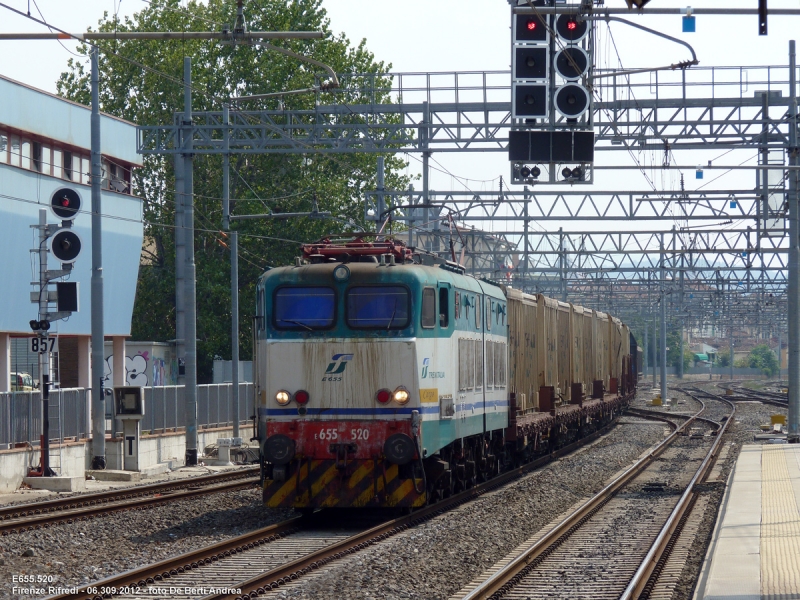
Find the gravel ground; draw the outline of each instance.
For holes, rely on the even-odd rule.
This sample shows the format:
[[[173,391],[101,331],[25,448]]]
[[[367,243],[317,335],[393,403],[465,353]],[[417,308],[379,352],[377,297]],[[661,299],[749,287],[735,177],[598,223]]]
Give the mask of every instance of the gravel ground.
[[[645,450],[664,438],[664,425],[625,423],[617,426],[609,434],[583,450],[561,459],[521,480],[388,540],[374,549],[337,563],[329,570],[292,588],[283,589],[277,595],[282,598],[390,599],[419,598],[427,600],[444,599],[455,593],[483,571],[580,499],[596,493],[613,474],[630,464]]]
[[[294,513],[289,510],[267,510],[261,503],[260,490],[256,488],[209,495],[190,501],[178,501],[147,510],[112,514],[86,521],[0,537],[0,598],[32,598],[12,593],[15,575],[32,575],[51,576],[53,580],[49,585],[67,587],[86,583],[226,539],[291,517]]]

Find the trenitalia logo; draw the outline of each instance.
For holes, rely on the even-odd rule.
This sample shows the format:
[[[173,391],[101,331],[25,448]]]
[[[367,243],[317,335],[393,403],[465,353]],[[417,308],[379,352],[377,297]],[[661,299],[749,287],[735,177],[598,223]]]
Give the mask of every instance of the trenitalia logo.
[[[430,358],[423,358],[423,369],[421,375],[421,379],[432,378],[445,378],[445,372],[441,371],[429,371],[430,362]]]
[[[334,375],[343,373],[347,365],[347,362],[353,359],[354,354],[336,354],[332,356],[332,362],[328,366],[325,372],[326,375]]]

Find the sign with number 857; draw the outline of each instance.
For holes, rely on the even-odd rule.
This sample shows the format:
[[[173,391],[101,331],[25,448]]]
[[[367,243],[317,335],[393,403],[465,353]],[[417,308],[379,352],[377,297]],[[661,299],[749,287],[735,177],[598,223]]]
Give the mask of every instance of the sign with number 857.
[[[33,337],[31,340],[31,352],[38,353],[54,352],[58,350],[56,337],[41,338],[37,337]]]

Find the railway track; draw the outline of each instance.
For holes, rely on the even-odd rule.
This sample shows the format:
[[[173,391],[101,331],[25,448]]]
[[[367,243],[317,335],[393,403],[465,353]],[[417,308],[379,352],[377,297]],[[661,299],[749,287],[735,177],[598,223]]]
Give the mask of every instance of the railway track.
[[[0,508],[0,535],[8,535],[32,529],[47,527],[62,522],[70,523],[79,520],[85,520],[100,515],[118,511],[146,508],[181,499],[251,487],[258,483],[258,467],[249,468],[175,481],[165,482],[89,494],[83,494],[55,500],[14,505]]]
[[[705,419],[700,416],[707,409],[705,403],[695,396],[702,406],[701,410],[691,416],[659,445],[547,532],[526,544],[517,552],[459,595],[465,600],[502,599],[528,600],[564,598],[599,600],[647,598],[654,587],[695,501],[694,486],[703,480],[712,462],[735,406],[727,400],[718,397],[713,400],[729,405],[727,417],[721,424],[715,419]],[[686,464],[700,465],[690,471],[685,468]],[[636,414],[651,412],[636,410]],[[679,416],[666,413],[672,418]]]
[[[299,517],[189,553],[82,586],[69,594],[51,596],[49,600],[72,598],[98,600],[105,598],[163,598],[165,588],[171,597],[203,597],[209,600],[256,598],[311,573],[340,558],[346,557],[441,514],[496,488],[503,486],[596,439],[611,428],[612,424],[583,439],[451,497],[407,515],[354,531],[319,527],[326,515],[319,515],[319,519]]]

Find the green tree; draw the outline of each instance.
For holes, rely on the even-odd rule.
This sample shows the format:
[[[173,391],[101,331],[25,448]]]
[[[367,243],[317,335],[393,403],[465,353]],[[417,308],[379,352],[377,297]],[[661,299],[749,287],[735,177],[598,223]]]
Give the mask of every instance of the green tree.
[[[779,370],[778,360],[776,354],[767,345],[763,344],[757,346],[751,350],[748,359],[749,367],[759,369],[766,375],[771,376],[777,374]]]
[[[667,333],[667,344],[668,348],[667,353],[667,366],[678,367],[680,363],[680,329],[674,329]],[[687,348],[684,345],[683,363],[684,371],[692,366],[694,357],[693,353]]]
[[[376,188],[374,154],[321,155],[310,152],[306,154],[232,155],[231,165],[231,209],[234,214],[309,212],[316,198],[320,211],[331,211],[334,220],[239,221],[241,358],[249,359],[255,281],[266,268],[287,264],[299,253],[298,243],[312,241],[325,235],[363,228],[363,192]],[[141,125],[170,125],[183,106],[183,57],[192,56],[193,108],[197,111],[220,110],[229,97],[304,89],[314,85],[321,70],[279,53],[247,44],[226,45],[214,40],[100,41],[101,110]],[[134,194],[144,199],[145,241],[134,310],[133,339],[165,341],[175,337],[174,280],[174,231],[175,181],[171,157],[144,156],[144,167],[136,170],[132,180]],[[198,316],[198,374],[200,381],[210,381],[213,355],[230,357],[229,253],[221,227],[221,157],[195,155],[194,174]],[[338,73],[364,74],[360,77],[341,77],[342,87],[335,100],[351,103],[389,103],[390,78],[375,76],[391,69],[368,52],[364,39],[354,47],[345,36],[332,34],[321,0],[251,0],[246,3],[248,29],[270,31],[323,31],[324,40],[285,40],[272,43],[326,63]],[[218,30],[235,20],[236,3],[228,0],[191,1],[184,6],[177,0],[155,0],[123,23],[106,13],[99,23],[98,31],[179,31]],[[70,59],[56,86],[60,95],[86,105],[90,102],[90,80],[83,61]],[[246,108],[312,110],[316,103],[333,103],[332,92],[277,97]],[[402,160],[386,156],[386,188],[404,189],[408,184]],[[378,92],[372,92],[363,84],[370,78]]]
[[[723,350],[718,352],[715,364],[720,367],[726,367],[730,365],[731,356],[729,350]]]

